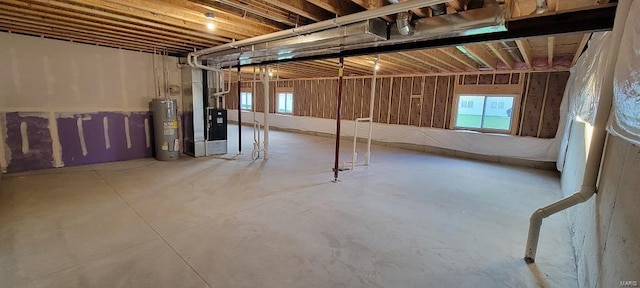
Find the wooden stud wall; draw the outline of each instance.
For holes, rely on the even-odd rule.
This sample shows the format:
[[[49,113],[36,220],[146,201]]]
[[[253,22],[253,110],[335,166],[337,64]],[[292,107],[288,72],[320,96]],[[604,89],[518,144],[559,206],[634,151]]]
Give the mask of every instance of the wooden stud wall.
[[[479,74],[424,76],[396,76],[378,77],[376,84],[376,92],[374,96],[374,122],[449,129],[455,104],[455,90],[468,91],[472,89],[485,89],[492,87],[499,92],[504,87],[513,91],[513,87],[519,87],[517,91],[522,90],[520,101],[520,112],[514,120],[515,126],[514,135],[548,138],[555,137],[559,119],[559,109],[569,72],[538,72],[522,73]],[[294,115],[330,119],[336,119],[337,77],[312,79],[271,81],[270,113],[274,113],[276,105],[275,98],[275,91],[292,90],[294,94]],[[356,77],[343,79],[343,104],[342,117],[346,120],[353,120],[357,118],[368,117],[371,92],[371,78]],[[263,89],[261,82],[256,82],[256,90],[255,105],[258,112],[264,111]],[[237,109],[237,98],[236,85],[233,85],[226,102],[229,109]],[[242,83],[243,90],[251,91],[251,82]]]

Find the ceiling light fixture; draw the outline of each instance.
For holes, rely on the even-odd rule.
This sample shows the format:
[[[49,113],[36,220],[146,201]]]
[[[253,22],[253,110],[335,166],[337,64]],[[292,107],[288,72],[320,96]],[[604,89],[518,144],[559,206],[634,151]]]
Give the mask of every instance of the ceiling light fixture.
[[[208,21],[206,24],[206,26],[208,30],[212,30],[215,29],[215,24],[213,22],[214,14],[210,12],[208,12],[204,14]]]

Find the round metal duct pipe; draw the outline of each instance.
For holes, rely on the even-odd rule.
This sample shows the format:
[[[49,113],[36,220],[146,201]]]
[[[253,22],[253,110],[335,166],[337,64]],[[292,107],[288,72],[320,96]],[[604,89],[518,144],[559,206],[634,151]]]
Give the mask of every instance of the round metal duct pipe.
[[[411,18],[411,13],[409,12],[401,12],[397,14],[396,24],[397,22],[398,32],[402,35],[409,35],[412,31],[411,22],[410,24]]]

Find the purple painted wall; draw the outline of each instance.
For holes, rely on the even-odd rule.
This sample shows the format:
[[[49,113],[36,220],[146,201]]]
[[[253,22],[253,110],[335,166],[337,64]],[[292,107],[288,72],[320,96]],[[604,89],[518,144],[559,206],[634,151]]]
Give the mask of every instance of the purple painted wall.
[[[59,138],[62,149],[62,161],[64,166],[72,166],[149,157],[152,156],[152,148],[153,134],[149,135],[151,142],[147,147],[144,120],[150,118],[150,112],[121,113],[117,112],[97,112],[99,113],[76,114],[56,114]],[[40,118],[35,112],[22,117],[20,113],[7,113],[7,137],[6,141],[11,154],[11,160],[8,166],[8,172],[14,172],[43,169],[54,167],[54,163],[52,155],[52,142],[49,127],[49,120],[44,113]],[[26,122],[28,126],[28,134],[30,151],[26,154],[22,154],[22,140],[20,126],[22,122]],[[77,120],[82,118],[82,127],[86,148],[86,155],[83,154]],[[125,130],[125,117],[129,118],[129,123],[130,146],[128,146]],[[106,116],[108,126],[109,146],[107,149],[103,120]],[[154,131],[149,120],[149,132]]]
[[[6,114],[6,126],[7,136],[6,143],[11,155],[11,163],[7,168],[7,172],[17,172],[21,171],[43,169],[53,167],[51,137],[48,126],[48,119],[44,113],[41,117],[36,113],[23,113],[11,112]],[[29,144],[29,151],[25,154],[22,149],[23,139],[22,141],[21,124],[22,122],[26,123],[27,129],[27,137]]]

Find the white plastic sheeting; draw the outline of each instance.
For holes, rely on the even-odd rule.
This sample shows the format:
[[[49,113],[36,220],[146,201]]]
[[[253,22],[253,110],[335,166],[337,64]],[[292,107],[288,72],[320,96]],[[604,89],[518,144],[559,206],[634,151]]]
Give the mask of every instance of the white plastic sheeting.
[[[380,142],[415,144],[485,155],[549,162],[555,161],[558,154],[558,146],[555,139],[545,139],[530,137],[523,137],[507,135],[482,133],[470,131],[452,130],[418,127],[406,125],[395,125],[374,123],[372,139]],[[282,128],[331,134],[335,134],[335,120],[275,114],[269,114],[269,125]],[[353,136],[354,130],[353,121],[342,120],[341,136]],[[243,123],[251,123],[251,112],[243,112]],[[237,110],[229,110],[229,120],[237,121]],[[262,113],[257,113],[256,119],[262,119]],[[367,137],[363,131],[359,137]],[[364,123],[360,125],[368,125]]]
[[[640,17],[628,17],[623,34],[615,70],[614,79],[614,102],[613,110],[614,114],[609,124],[608,131],[613,134],[623,138],[637,145],[640,145]],[[640,1],[635,1],[631,5],[629,15],[640,15]]]
[[[569,100],[569,118],[588,123],[592,125],[594,124],[596,112],[600,96],[598,92],[602,84],[604,72],[606,68],[607,57],[599,57],[609,53],[609,46],[610,32],[594,33],[588,43],[588,48],[579,58],[575,66],[570,70],[574,81],[567,84]]]

